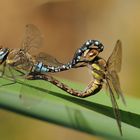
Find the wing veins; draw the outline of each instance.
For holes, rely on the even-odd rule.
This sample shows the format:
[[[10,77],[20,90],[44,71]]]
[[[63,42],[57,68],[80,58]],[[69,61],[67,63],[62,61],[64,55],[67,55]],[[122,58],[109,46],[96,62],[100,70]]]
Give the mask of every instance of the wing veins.
[[[109,90],[111,100],[114,113],[118,127],[121,135],[122,135],[121,122],[120,117],[119,108],[115,98],[114,93],[113,91],[115,90],[111,88],[112,86],[111,87],[110,82],[108,79],[107,82]]]

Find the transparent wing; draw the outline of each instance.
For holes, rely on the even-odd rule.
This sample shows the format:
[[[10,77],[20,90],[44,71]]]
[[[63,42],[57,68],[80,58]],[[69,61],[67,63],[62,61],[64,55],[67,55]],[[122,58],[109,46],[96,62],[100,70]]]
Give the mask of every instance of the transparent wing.
[[[26,26],[24,38],[23,40],[21,49],[25,51],[23,52],[27,52],[32,48],[38,48],[42,46],[43,46],[43,38],[41,33],[37,27],[35,25],[31,24],[27,24]],[[40,53],[34,57],[37,59],[35,60],[39,62],[40,61],[47,65],[58,66],[63,65],[63,64],[59,62],[56,58],[46,53],[40,52],[42,53]]]
[[[120,85],[119,77],[118,76],[117,72],[120,72],[121,68],[122,58],[122,47],[121,42],[122,41],[118,40],[112,53],[109,58],[107,62],[107,67],[108,75],[107,73],[108,78],[112,84],[113,87],[115,91],[115,94],[117,94],[119,98],[120,96],[124,104],[126,104],[125,101]]]
[[[0,65],[1,70],[0,68],[1,72],[0,70],[0,75],[1,73],[0,78],[2,78],[6,80],[6,83],[0,83],[0,87],[4,87],[8,85],[12,85],[13,83],[13,86],[16,82],[16,77],[19,77],[21,73],[19,73],[19,72],[14,70],[13,67],[8,66],[4,65]]]
[[[15,86],[13,85],[16,83],[22,84],[21,85],[21,87],[19,89],[19,97],[21,100],[21,101],[26,107],[31,108],[34,106],[39,104],[43,99],[46,94],[42,94],[43,89],[42,88],[44,85],[43,81],[39,82],[41,81],[36,82],[34,79],[34,81],[28,80],[26,79],[26,75],[27,73],[28,75],[28,71],[26,74],[25,70],[24,72],[18,70],[13,67],[10,67],[10,69],[7,67],[5,67],[5,71],[3,76],[1,77],[5,79],[0,83],[0,89],[1,87],[6,88],[6,86],[11,85]],[[47,85],[46,83],[47,89],[49,89],[50,90],[52,85]],[[38,95],[39,93],[39,97]]]
[[[112,71],[110,77],[112,84],[115,90],[116,94],[118,94],[119,97],[121,97],[123,103],[126,104],[125,99],[122,92],[120,85],[120,83],[118,75],[115,71]]]
[[[37,81],[35,80],[31,81],[31,80],[26,79],[26,75],[27,75],[28,75],[28,71],[27,74],[25,75],[25,79],[23,79],[21,84],[22,84],[20,91],[20,98],[22,102],[26,107],[31,108],[35,105],[38,105],[42,100],[42,98],[37,98],[35,97],[39,97],[35,95],[39,95],[43,97],[46,94],[42,94],[41,89],[42,91],[41,87],[45,86],[44,85],[43,81],[38,81],[38,83],[36,84],[34,83]],[[62,63],[58,62],[57,59],[50,55],[42,52],[37,55],[33,57],[35,57],[35,61],[40,62],[41,62],[46,65],[57,66],[62,65]],[[50,90],[52,85],[46,85],[48,86],[47,89]],[[33,86],[35,85],[36,85],[37,86]]]
[[[36,56],[35,57],[36,61],[39,62],[43,62],[43,64],[50,66],[57,66],[55,67],[64,65],[66,64],[60,62],[54,57],[46,53],[42,52],[41,52]],[[78,65],[79,63],[75,65],[71,66],[74,68],[77,68],[87,66],[88,64],[84,62],[80,63],[80,65]],[[71,63],[71,62],[72,61],[68,62]]]
[[[120,72],[121,68],[122,58],[122,44],[120,40],[119,39],[116,43],[115,47],[107,62],[107,66],[109,71],[113,71]]]
[[[42,53],[40,53],[36,56],[35,57],[35,58],[37,62],[41,62],[46,65],[51,66],[60,66],[64,64],[60,62],[56,59],[56,58],[46,53],[40,52]]]
[[[120,133],[122,136],[121,122],[119,109],[118,105],[116,101],[116,99],[114,95],[114,88],[111,81],[108,79],[106,79],[108,88],[109,90],[111,100],[114,113],[118,126]]]
[[[27,24],[25,28],[24,40],[23,38],[23,40],[21,49],[25,51],[26,52],[30,50],[32,48],[38,48],[42,46],[43,40],[42,34],[41,34],[39,30],[35,25],[31,24]]]

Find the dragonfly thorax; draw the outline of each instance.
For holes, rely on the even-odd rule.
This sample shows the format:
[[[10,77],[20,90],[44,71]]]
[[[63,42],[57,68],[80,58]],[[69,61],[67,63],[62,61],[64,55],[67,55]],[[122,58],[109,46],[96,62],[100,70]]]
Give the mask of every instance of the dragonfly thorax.
[[[106,67],[106,61],[103,59],[99,57],[98,57],[96,61],[90,65],[92,72],[93,78],[97,80],[102,81],[105,79]]]
[[[13,50],[12,50],[9,54],[7,58],[6,63],[11,66],[16,68],[17,69],[30,70],[32,65],[33,65],[33,60],[32,56],[28,53],[23,51],[24,50],[15,49]]]

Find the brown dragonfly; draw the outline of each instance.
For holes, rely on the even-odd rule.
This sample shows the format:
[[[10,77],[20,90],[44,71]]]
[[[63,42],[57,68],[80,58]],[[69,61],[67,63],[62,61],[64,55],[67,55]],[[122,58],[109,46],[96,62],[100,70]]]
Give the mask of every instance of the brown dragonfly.
[[[88,66],[88,68],[90,68],[93,78],[93,79],[90,84],[86,87],[84,91],[79,91],[69,87],[69,86],[46,74],[35,74],[31,72],[27,77],[27,79],[34,80],[40,79],[48,81],[65,91],[70,94],[76,96],[83,98],[93,95],[97,94],[102,88],[104,83],[106,85],[109,92],[115,117],[117,122],[120,133],[122,136],[121,121],[120,117],[119,108],[116,99],[118,98],[116,97],[121,97],[122,100],[125,105],[125,100],[121,89],[120,84],[118,73],[121,71],[122,57],[122,44],[120,40],[118,40],[112,53],[106,62],[102,57],[97,56],[93,59],[89,53],[87,53],[87,50],[85,50],[84,55],[83,54],[79,60],[84,60],[85,56],[86,57],[86,61],[82,61],[82,63],[78,63],[74,66],[77,67],[84,66]]]

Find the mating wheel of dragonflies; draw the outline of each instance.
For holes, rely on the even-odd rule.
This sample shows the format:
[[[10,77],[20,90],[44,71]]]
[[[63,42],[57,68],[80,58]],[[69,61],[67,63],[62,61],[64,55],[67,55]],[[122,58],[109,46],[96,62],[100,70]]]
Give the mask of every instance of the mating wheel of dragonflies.
[[[74,66],[73,64],[73,69],[75,66],[75,68],[79,67],[88,66],[88,68],[90,68],[93,78],[93,81],[86,87],[84,91],[79,91],[69,87],[69,86],[46,74],[35,74],[31,72],[28,76],[27,79],[34,80],[40,79],[48,81],[65,91],[70,94],[75,96],[82,97],[82,98],[97,94],[102,88],[104,83],[108,89],[110,96],[114,112],[115,117],[117,122],[120,133],[122,135],[121,123],[119,109],[116,99],[116,95],[121,98],[124,104],[125,104],[125,100],[121,89],[120,84],[118,73],[121,71],[122,55],[122,44],[120,40],[118,40],[112,53],[108,59],[107,61],[97,55],[95,55],[95,50],[90,50],[86,49],[80,57],[77,55],[74,56],[75,61],[77,56],[79,60]]]
[[[122,51],[121,40],[118,40],[114,49],[107,62],[103,58],[99,57],[99,53],[103,51],[104,47],[98,40],[89,40],[84,43],[76,52],[74,56],[70,62],[65,64],[59,62],[56,58],[49,55],[45,53],[40,53],[36,55],[32,55],[31,48],[39,48],[42,44],[42,39],[43,41],[42,35],[39,30],[36,26],[32,24],[26,25],[26,30],[24,39],[20,48],[18,49],[0,48],[0,64],[2,65],[1,76],[6,75],[5,69],[8,69],[10,73],[9,77],[13,79],[13,83],[15,84],[17,76],[12,72],[12,68],[13,69],[21,74],[19,75],[22,76],[29,80],[35,80],[39,79],[46,80],[50,82],[68,93],[75,96],[82,97],[87,97],[93,95],[97,93],[101,90],[104,83],[107,85],[110,95],[115,115],[120,132],[122,134],[120,118],[118,106],[116,100],[116,95],[121,97],[123,102],[125,102],[120,86],[119,78],[117,73],[121,71]],[[84,91],[79,91],[75,90],[64,84],[52,77],[47,74],[51,73],[55,73],[73,68],[86,67],[90,68],[93,78],[93,80],[87,87]],[[21,95],[20,97],[24,97],[24,91]],[[23,91],[25,90],[20,90]]]
[[[20,98],[26,100],[28,96],[27,87],[25,83],[28,83],[28,80],[25,80],[27,75],[31,72],[35,74],[48,73],[46,74],[52,73],[56,73],[62,71],[68,70],[72,68],[80,67],[85,66],[85,62],[88,61],[87,55],[88,56],[89,54],[92,60],[99,54],[99,53],[103,51],[104,46],[97,40],[89,40],[84,43],[76,52],[73,57],[71,61],[65,64],[61,63],[54,57],[46,53],[37,51],[38,53],[34,55],[32,51],[35,47],[37,49],[43,46],[43,37],[40,31],[35,25],[31,24],[27,24],[25,28],[25,32],[23,40],[21,44],[21,47],[16,49],[5,48],[1,47],[0,50],[0,63],[1,69],[0,71],[1,77],[5,77],[7,80],[7,78],[11,80],[10,83],[2,85],[0,86],[12,85],[15,83],[17,83],[17,79],[22,78],[24,79],[22,83]]]

